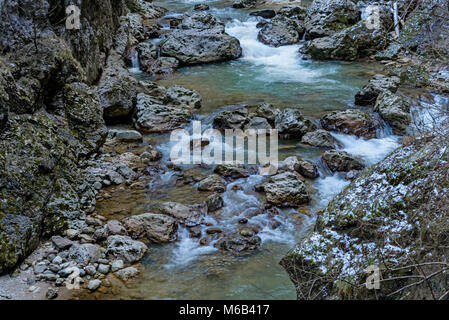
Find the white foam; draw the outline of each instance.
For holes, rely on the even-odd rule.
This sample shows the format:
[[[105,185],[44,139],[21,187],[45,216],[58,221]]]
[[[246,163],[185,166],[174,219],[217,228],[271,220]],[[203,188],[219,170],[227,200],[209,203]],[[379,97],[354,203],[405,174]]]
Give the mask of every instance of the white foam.
[[[194,239],[189,236],[189,231],[185,228],[181,228],[178,232],[179,239],[176,244],[176,248],[172,252],[172,263],[165,265],[166,268],[169,268],[185,266],[191,263],[196,260],[199,256],[212,253],[218,250],[211,245],[207,246],[201,246],[198,239]]]
[[[247,61],[258,67],[264,67],[264,72],[262,76],[264,80],[272,82],[276,81],[295,82],[304,82],[309,83],[314,81],[314,79],[322,75],[321,72],[312,70],[308,68],[302,63],[298,52],[300,45],[291,45],[276,47],[266,45],[257,40],[259,30],[256,26],[258,22],[256,18],[251,18],[245,22],[234,19],[226,25],[226,32],[231,35],[239,39],[243,52],[242,60]]]

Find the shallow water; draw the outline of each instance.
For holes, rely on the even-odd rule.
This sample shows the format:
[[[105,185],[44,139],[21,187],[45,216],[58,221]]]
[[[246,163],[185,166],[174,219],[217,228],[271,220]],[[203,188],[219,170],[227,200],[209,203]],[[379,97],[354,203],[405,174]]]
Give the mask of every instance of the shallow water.
[[[120,298],[165,299],[296,299],[295,290],[286,273],[279,265],[279,261],[312,226],[315,218],[306,214],[311,210],[325,207],[335,194],[342,190],[348,183],[341,174],[330,175],[324,168],[320,168],[321,177],[308,183],[314,200],[306,208],[298,210],[290,209],[280,210],[276,215],[256,214],[263,207],[262,196],[252,190],[263,178],[259,176],[253,176],[233,182],[223,195],[225,206],[222,213],[205,216],[206,221],[225,230],[238,230],[238,219],[249,218],[249,224],[259,227],[262,244],[258,251],[243,257],[234,257],[218,252],[212,245],[200,246],[199,240],[190,238],[187,229],[180,228],[177,242],[166,245],[150,245],[149,253],[143,262],[144,270],[142,278],[120,292]],[[286,107],[300,108],[304,114],[316,119],[329,110],[344,109],[353,106],[354,95],[381,66],[373,64],[305,61],[298,53],[299,45],[271,48],[257,41],[256,19],[248,15],[248,11],[231,9],[228,1],[170,0],[158,2],[172,11],[167,14],[172,15],[191,9],[195,3],[207,3],[212,7],[211,12],[225,21],[227,32],[240,40],[243,50],[243,57],[231,62],[182,68],[174,76],[159,82],[166,86],[177,84],[199,91],[203,98],[203,107],[197,116],[208,126],[217,110],[225,106],[236,104],[253,104],[267,101],[281,108]],[[166,171],[151,182],[148,189],[131,196],[125,193],[103,205],[113,205],[113,201],[126,204],[126,210],[118,210],[114,217],[124,214],[137,214],[148,212],[154,204],[163,201],[175,201],[187,204],[201,203],[210,194],[198,192],[195,185],[176,185],[176,173]],[[367,140],[341,134],[334,134],[342,143],[342,149],[363,159],[367,165],[374,164],[399,145],[396,137],[391,135],[390,130],[385,130],[379,139]],[[280,141],[280,160],[293,155],[319,163],[321,150],[296,145],[298,141]],[[164,162],[168,163],[169,150],[168,135],[146,137],[158,142],[157,146],[164,154]],[[211,171],[197,166],[183,168],[199,175],[207,175]],[[276,230],[271,227],[274,222],[281,224]],[[243,188],[235,191],[231,189],[233,185]]]

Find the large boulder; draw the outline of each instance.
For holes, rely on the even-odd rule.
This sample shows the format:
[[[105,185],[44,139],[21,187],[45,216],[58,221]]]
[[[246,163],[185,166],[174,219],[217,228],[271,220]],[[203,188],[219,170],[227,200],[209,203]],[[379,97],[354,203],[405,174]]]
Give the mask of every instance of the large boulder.
[[[258,38],[262,43],[276,47],[297,43],[301,40],[305,30],[301,22],[297,20],[288,18],[288,17],[282,15],[278,15],[269,22],[264,25],[258,34]]]
[[[134,125],[138,130],[149,133],[159,133],[171,131],[189,123],[192,116],[190,109],[183,106],[172,106],[163,104],[163,102],[141,92],[137,97],[137,101],[136,110],[134,116]]]
[[[191,16],[186,17],[180,25],[173,32],[168,35],[166,40],[161,45],[161,55],[166,56],[173,57],[179,60],[181,65],[188,65],[218,62],[236,59],[240,57],[242,53],[239,40],[225,33],[225,26],[211,14],[201,13],[196,13]]]
[[[336,171],[341,172],[348,172],[354,170],[362,170],[365,166],[362,161],[352,156],[346,152],[342,151],[333,150],[329,150],[322,155],[322,159],[327,166],[328,166],[331,171],[336,172]]]
[[[249,172],[245,167],[244,165],[230,164],[220,164],[215,167],[214,172],[215,173],[221,176],[234,179],[245,178],[249,176]]]
[[[86,266],[91,263],[95,263],[99,259],[101,258],[101,247],[95,244],[91,244],[85,243],[87,244],[73,245],[69,251],[69,255],[70,259],[74,260],[77,264],[82,266]]]
[[[343,30],[331,36],[315,39],[307,43],[305,50],[305,52],[315,59],[320,60],[344,60],[351,61],[370,56],[383,49],[388,45],[388,37],[383,29],[368,29],[364,21],[361,21],[353,26]]]
[[[146,72],[152,75],[156,76],[156,78],[162,78],[172,74],[176,71],[179,65],[179,61],[175,58],[169,57],[159,57],[158,59],[154,60],[151,64],[147,69]]]
[[[318,129],[318,130],[311,132],[306,133],[301,139],[301,143],[316,147],[328,149],[334,149],[337,144],[338,146],[339,142],[327,131],[322,129]]]
[[[286,138],[300,138],[308,132],[314,131],[316,129],[316,125],[311,121],[303,117],[300,111],[296,109],[292,109],[288,108],[290,109],[285,109],[276,115],[275,120],[275,127],[278,131],[281,137]]]
[[[357,23],[360,19],[359,13],[354,2],[350,0],[314,0],[308,9],[307,16],[305,20],[305,27],[309,38],[318,38],[332,35],[339,31],[344,29]]]
[[[130,265],[141,260],[149,248],[142,242],[133,240],[129,236],[114,235],[107,238],[107,248],[106,255],[108,259],[115,260],[122,260],[126,265]]]
[[[250,253],[255,250],[259,248],[262,242],[260,237],[256,236],[246,237],[237,234],[235,235],[231,235],[223,238],[217,241],[214,246],[223,251],[228,252],[234,255],[242,255]]]
[[[174,202],[165,202],[158,207],[159,211],[163,214],[170,216],[176,219],[180,223],[186,226],[190,227],[194,226],[199,225],[200,221],[201,213],[202,215],[201,208],[194,206],[188,206],[180,203]]]
[[[310,199],[307,190],[306,185],[301,180],[300,176],[293,172],[284,172],[271,177],[268,183],[264,184],[264,189],[266,196],[268,202],[280,206],[288,206],[293,207],[308,203]]]
[[[164,103],[176,106],[182,106],[193,109],[200,109],[202,105],[202,97],[196,91],[187,89],[183,87],[179,86],[170,86],[164,93],[162,99]]]
[[[410,107],[406,102],[400,95],[385,91],[378,97],[373,111],[378,112],[382,119],[392,127],[394,133],[399,134],[404,134],[411,121],[410,111]]]
[[[321,118],[321,124],[324,129],[343,133],[355,135],[359,137],[374,138],[376,137],[376,133],[381,124],[375,117],[367,113],[353,109],[349,109],[344,111],[335,111],[330,113],[326,115]]]
[[[150,241],[160,243],[166,243],[174,240],[178,228],[178,224],[174,218],[167,215],[159,214],[147,213],[141,215],[133,216],[125,219],[123,223],[130,236],[134,239],[145,241],[149,240]]]
[[[116,119],[130,118],[136,103],[136,99],[138,82],[129,72],[125,67],[120,57],[116,55],[112,54],[108,59],[107,67],[102,76],[98,88],[98,93],[104,109],[104,118],[109,121]]]
[[[239,108],[234,110],[228,111],[224,111],[220,113],[214,118],[213,123],[213,127],[220,130],[231,129],[243,129],[248,120],[248,110],[245,108]]]
[[[386,76],[381,74],[377,74],[367,83],[355,96],[355,104],[362,106],[374,106],[377,98],[382,92],[389,91],[395,93],[399,86],[400,82],[400,78],[395,76]]]

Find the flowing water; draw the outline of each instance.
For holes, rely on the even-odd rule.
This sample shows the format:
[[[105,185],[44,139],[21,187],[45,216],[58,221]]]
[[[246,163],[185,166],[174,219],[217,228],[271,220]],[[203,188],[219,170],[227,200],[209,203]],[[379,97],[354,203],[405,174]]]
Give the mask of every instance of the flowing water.
[[[262,177],[255,175],[232,182],[223,195],[225,206],[221,214],[211,214],[205,217],[207,222],[226,231],[238,228],[238,219],[247,218],[250,225],[257,226],[262,242],[261,248],[248,256],[234,257],[221,253],[211,245],[201,246],[198,239],[190,239],[188,230],[181,228],[176,242],[166,245],[150,245],[149,253],[143,261],[144,270],[142,279],[121,291],[121,298],[161,299],[296,299],[295,290],[286,273],[279,265],[279,261],[312,226],[315,219],[309,212],[319,208],[324,208],[331,199],[349,183],[339,174],[332,175],[320,166],[321,177],[313,181],[308,181],[313,199],[310,205],[299,210],[290,209],[280,210],[276,215],[258,214],[263,208],[262,196],[254,191],[254,186],[261,182]],[[354,94],[380,67],[372,64],[310,61],[302,60],[298,50],[301,44],[276,48],[267,46],[257,41],[257,19],[250,16],[246,10],[230,8],[229,1],[169,0],[158,3],[171,10],[166,15],[175,16],[191,9],[195,3],[208,3],[211,7],[210,12],[226,22],[226,31],[240,40],[244,57],[231,62],[182,68],[174,76],[159,82],[166,86],[177,84],[199,91],[203,98],[203,107],[196,116],[205,126],[209,126],[215,114],[225,106],[236,104],[253,104],[265,101],[280,107],[297,107],[306,115],[314,119],[329,111],[353,107]],[[149,189],[133,198],[126,194],[112,199],[127,206],[126,212],[136,214],[148,212],[153,204],[163,201],[175,201],[187,204],[202,203],[208,195],[198,191],[195,186],[180,186],[176,184],[176,177],[179,173],[168,170],[150,183]],[[369,140],[341,134],[333,134],[342,144],[341,149],[360,157],[369,165],[376,163],[398,146],[398,138],[385,128],[376,139]],[[320,150],[296,145],[297,141],[280,141],[280,160],[293,155],[320,163]],[[167,135],[157,135],[144,138],[155,142],[164,155],[163,162],[168,163],[170,145]],[[187,172],[199,175],[207,175],[212,171],[197,166],[182,168]],[[272,228],[274,222],[279,228]]]

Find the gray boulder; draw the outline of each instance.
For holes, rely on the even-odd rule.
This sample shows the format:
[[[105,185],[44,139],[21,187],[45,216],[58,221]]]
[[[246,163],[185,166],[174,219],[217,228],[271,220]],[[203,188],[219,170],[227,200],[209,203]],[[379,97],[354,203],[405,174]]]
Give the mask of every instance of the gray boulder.
[[[407,128],[411,122],[410,109],[408,105],[404,99],[400,96],[385,90],[378,98],[373,111],[378,112],[382,119],[392,127],[394,133],[399,134],[404,134]]]
[[[275,127],[278,131],[281,137],[286,138],[300,138],[308,132],[314,131],[316,129],[316,125],[311,121],[303,117],[299,110],[295,109],[285,109],[276,115],[275,120]]]
[[[239,109],[228,111],[224,111],[220,113],[214,118],[213,123],[213,127],[220,130],[231,129],[243,129],[245,125],[248,120],[248,110],[245,108],[237,108]]]
[[[305,27],[309,38],[316,38],[329,36],[358,22],[360,19],[359,13],[354,2],[349,0],[314,0],[308,9],[307,16],[305,20]]]
[[[338,142],[328,131],[322,129],[318,129],[318,130],[311,132],[306,133],[301,139],[301,143],[316,147],[330,149],[334,149]]]
[[[156,133],[167,132],[171,130],[179,128],[189,122],[191,118],[191,113],[189,109],[181,106],[177,107],[173,106],[165,105],[160,101],[142,93],[137,96],[136,111],[134,115],[134,125],[138,130],[149,133]]]
[[[308,203],[310,199],[307,191],[306,186],[301,180],[298,174],[296,174],[293,172],[284,172],[271,177],[270,176],[270,181],[264,185],[264,189],[266,196],[268,202],[280,206],[286,206],[293,207],[304,204]]]
[[[394,93],[396,92],[399,86],[400,82],[400,78],[395,76],[391,76],[391,77],[380,74],[378,74],[373,77],[355,96],[355,104],[362,106],[374,106],[377,98],[382,92],[387,91]]]
[[[354,170],[362,170],[365,166],[362,161],[348,154],[347,152],[334,150],[330,150],[325,152],[322,156],[322,160],[324,161],[331,171],[336,172],[336,171],[341,172],[348,172]]]
[[[219,175],[215,174],[213,174],[209,176],[200,181],[198,185],[198,190],[203,191],[219,192],[221,193],[225,191],[225,185],[222,179]]]
[[[111,260],[122,260],[126,264],[132,264],[142,259],[148,249],[146,245],[142,242],[133,240],[127,236],[116,235],[108,237],[107,242],[107,247],[106,256]]]
[[[69,251],[69,258],[75,261],[79,265],[83,266],[87,266],[89,263],[93,263],[97,261],[101,256],[101,247],[97,245],[93,244],[78,244],[72,246]]]
[[[187,107],[193,109],[200,109],[202,105],[202,97],[194,90],[190,90],[180,86],[170,86],[165,92],[162,99],[164,103],[176,106],[182,106]]]
[[[343,133],[355,135],[360,137],[362,136],[368,138],[375,138],[377,130],[381,125],[379,121],[373,116],[367,113],[353,109],[349,109],[344,111],[335,111],[330,113],[326,115],[321,118],[321,124],[324,129]]]
[[[258,35],[258,38],[262,43],[276,47],[297,43],[300,41],[305,31],[303,26],[300,21],[288,18],[282,15],[279,15],[274,18],[268,23],[263,26]]]
[[[383,29],[374,29],[372,30],[367,28],[365,22],[361,21],[355,25],[339,32],[331,36],[315,39],[307,43],[305,50],[305,52],[315,59],[320,60],[344,60],[351,61],[370,56],[383,49],[388,45],[388,37]]]
[[[178,228],[178,224],[174,218],[167,215],[159,214],[148,213],[130,217],[124,220],[123,223],[129,234],[132,238],[144,241],[147,240],[159,243],[166,243],[174,240]]]

